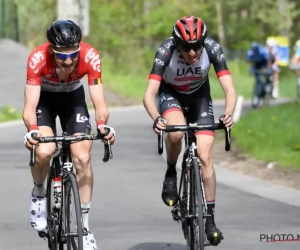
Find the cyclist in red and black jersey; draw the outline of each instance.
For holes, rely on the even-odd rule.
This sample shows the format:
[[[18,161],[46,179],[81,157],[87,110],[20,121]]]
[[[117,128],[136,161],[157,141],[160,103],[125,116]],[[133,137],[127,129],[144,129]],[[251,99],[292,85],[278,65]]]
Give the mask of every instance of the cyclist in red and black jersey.
[[[91,133],[90,117],[85,100],[84,90],[81,80],[87,74],[90,95],[95,109],[95,116],[98,130],[103,134],[108,120],[109,114],[105,99],[101,76],[101,61],[98,51],[87,43],[81,42],[82,35],[80,27],[70,20],[59,20],[51,24],[47,30],[48,43],[43,44],[34,49],[28,57],[27,68],[27,78],[25,90],[25,103],[23,113],[23,120],[28,131],[24,138],[24,145],[31,150],[33,145],[38,143],[30,136],[35,132],[40,136],[53,136],[52,123],[54,113],[59,116],[63,131],[73,134]],[[93,174],[91,166],[91,151],[92,141],[82,141],[71,145],[71,151],[74,165],[76,169],[84,226],[89,233],[83,240],[85,250],[97,250],[96,242],[93,235],[89,230],[88,220],[93,186]],[[47,227],[46,214],[46,193],[44,185],[45,179],[49,169],[49,163],[55,148],[55,143],[39,144],[36,150],[36,164],[31,168],[34,185],[31,195],[30,212],[30,219],[32,227],[38,231],[42,231]],[[113,145],[115,138],[115,133],[113,128],[109,127],[111,131],[104,139]]]
[[[234,123],[232,117],[236,101],[236,94],[231,76],[226,64],[224,53],[220,45],[214,40],[207,36],[207,29],[205,24],[200,18],[192,16],[186,16],[177,20],[173,28],[172,36],[164,41],[159,47],[156,53],[144,97],[144,106],[154,122],[153,128],[157,134],[167,125],[177,125],[185,123],[182,109],[185,105],[189,107],[188,122],[197,122],[203,124],[214,123],[213,105],[210,94],[210,87],[208,75],[211,63],[213,65],[221,86],[225,94],[225,106],[224,115],[220,116],[220,121],[224,123],[227,127],[232,127]],[[198,154],[202,163],[202,174],[204,182],[209,215],[206,220],[206,233],[209,241],[216,237],[219,243],[223,238],[222,232],[216,227],[214,218],[216,186],[216,179],[213,166],[212,153],[212,148],[214,140],[214,132],[210,131],[200,131],[195,133],[197,140],[197,148]],[[162,198],[165,204],[169,206],[175,205],[178,197],[177,188],[177,179],[176,164],[181,149],[183,134],[181,131],[174,133],[169,133],[166,137],[167,169],[163,183]],[[159,94],[159,111],[156,105],[156,95]]]

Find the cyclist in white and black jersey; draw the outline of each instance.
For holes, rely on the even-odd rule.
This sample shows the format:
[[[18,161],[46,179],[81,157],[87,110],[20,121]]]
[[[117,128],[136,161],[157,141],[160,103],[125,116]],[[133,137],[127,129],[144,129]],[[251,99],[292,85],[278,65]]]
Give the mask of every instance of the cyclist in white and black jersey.
[[[277,45],[276,41],[274,39],[270,38],[268,38],[266,42],[267,47],[266,48],[269,56],[268,67],[268,68],[272,70],[273,74],[273,84],[272,97],[276,99],[277,98],[279,97],[279,75],[280,69],[278,64],[280,59],[279,56]]]
[[[154,122],[153,127],[156,133],[165,128],[166,125],[172,125],[185,124],[182,108],[185,106],[189,106],[188,122],[198,122],[202,124],[214,123],[213,105],[210,94],[210,87],[208,75],[211,64],[213,65],[221,86],[225,94],[225,106],[224,115],[220,116],[220,121],[230,128],[233,126],[232,114],[236,103],[236,94],[231,76],[226,64],[225,57],[222,48],[216,41],[211,38],[207,37],[207,31],[206,26],[200,18],[192,16],[186,16],[177,20],[173,28],[172,36],[164,41],[159,47],[155,55],[152,69],[149,77],[148,84],[144,97],[144,106]],[[195,133],[197,140],[197,149],[202,165],[202,174],[204,182],[209,215],[206,220],[206,233],[209,241],[216,237],[219,243],[223,238],[222,232],[216,227],[214,217],[216,185],[216,180],[212,158],[212,147],[214,140],[214,131],[199,131]],[[177,181],[176,164],[181,149],[183,133],[177,132],[175,133],[168,133],[166,137],[167,169],[163,185],[162,198],[165,204],[169,206],[176,204],[178,198],[177,189]],[[156,105],[155,98],[159,92],[159,111]]]

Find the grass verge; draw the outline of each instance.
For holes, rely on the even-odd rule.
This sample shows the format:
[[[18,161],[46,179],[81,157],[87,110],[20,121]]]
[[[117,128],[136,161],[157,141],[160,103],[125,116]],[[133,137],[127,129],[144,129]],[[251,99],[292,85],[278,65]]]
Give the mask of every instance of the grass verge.
[[[254,110],[241,118],[232,131],[232,136],[235,140],[234,144],[244,152],[258,159],[269,162],[274,161],[279,163],[279,167],[287,169],[295,169],[300,170],[300,135],[298,125],[300,117],[300,101],[291,103]]]
[[[8,121],[17,120],[22,118],[22,113],[13,108],[9,107],[2,107],[4,108],[0,108],[0,122],[4,122]]]

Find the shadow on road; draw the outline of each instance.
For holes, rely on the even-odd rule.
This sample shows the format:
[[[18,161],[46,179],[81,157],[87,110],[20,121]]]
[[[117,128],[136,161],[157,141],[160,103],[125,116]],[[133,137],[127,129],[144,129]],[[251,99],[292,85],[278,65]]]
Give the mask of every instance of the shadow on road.
[[[186,249],[186,246],[181,244],[175,244],[162,242],[154,243],[148,242],[150,243],[142,243],[134,246],[127,250],[179,250]]]

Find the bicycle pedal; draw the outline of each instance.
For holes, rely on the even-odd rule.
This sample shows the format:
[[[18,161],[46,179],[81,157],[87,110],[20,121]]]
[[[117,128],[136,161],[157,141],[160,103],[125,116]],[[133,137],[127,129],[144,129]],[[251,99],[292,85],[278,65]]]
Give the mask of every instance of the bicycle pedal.
[[[38,233],[39,237],[43,238],[44,239],[48,238],[49,236],[49,234],[44,231],[39,231]]]

